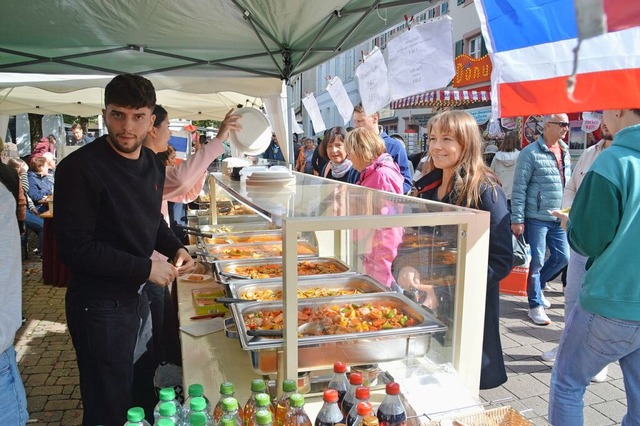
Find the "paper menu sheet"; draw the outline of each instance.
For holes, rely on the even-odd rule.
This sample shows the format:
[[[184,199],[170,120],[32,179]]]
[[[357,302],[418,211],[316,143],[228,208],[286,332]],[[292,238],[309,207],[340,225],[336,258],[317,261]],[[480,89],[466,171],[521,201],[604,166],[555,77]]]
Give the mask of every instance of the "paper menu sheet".
[[[214,318],[210,319],[204,320],[199,320],[195,321],[190,324],[186,325],[180,327],[180,330],[189,334],[195,337],[198,337],[213,333],[224,329],[224,318]]]

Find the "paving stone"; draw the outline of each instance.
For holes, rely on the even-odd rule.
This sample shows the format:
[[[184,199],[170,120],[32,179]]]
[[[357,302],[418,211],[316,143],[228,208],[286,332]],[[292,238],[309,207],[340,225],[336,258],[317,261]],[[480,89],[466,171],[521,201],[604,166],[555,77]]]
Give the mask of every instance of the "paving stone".
[[[592,405],[589,407],[593,408],[607,417],[611,419],[621,421],[623,417],[627,411],[627,407],[618,401],[609,401],[601,403]]]
[[[47,401],[47,396],[41,395],[43,396],[28,396],[27,399],[27,403],[28,411],[31,412],[38,412],[43,410]]]
[[[39,373],[41,374],[37,374],[27,375],[28,376],[23,375],[23,382],[25,385],[34,386],[40,386],[44,385],[46,381],[49,377],[49,373]]]
[[[63,388],[62,386],[55,385],[53,386],[44,386],[34,387],[32,390],[31,395],[37,396],[38,395],[56,395],[61,393]]]
[[[82,410],[80,409],[65,410],[62,420],[62,424],[66,426],[73,426],[82,424]]]
[[[584,422],[585,426],[603,426],[616,425],[619,423],[611,419],[601,413],[590,406],[586,406],[584,410]]]
[[[534,417],[545,417],[548,413],[548,401],[544,399],[540,396],[536,396],[528,398],[520,399],[520,403],[524,406],[533,411],[535,415]]]
[[[610,401],[620,399],[625,396],[625,392],[607,381],[602,383],[594,383],[589,386],[589,390],[593,393],[601,398],[606,401]]]
[[[65,376],[57,378],[56,384],[59,385],[79,385],[79,377],[75,376],[71,376],[71,377],[68,376]]]
[[[78,404],[78,400],[73,400],[65,399],[67,400],[50,401],[46,403],[45,409],[46,411],[53,410],[68,410],[77,408]]]
[[[503,386],[519,399],[522,399],[548,393],[549,389],[548,387],[539,381],[524,374],[513,377],[510,378]]]

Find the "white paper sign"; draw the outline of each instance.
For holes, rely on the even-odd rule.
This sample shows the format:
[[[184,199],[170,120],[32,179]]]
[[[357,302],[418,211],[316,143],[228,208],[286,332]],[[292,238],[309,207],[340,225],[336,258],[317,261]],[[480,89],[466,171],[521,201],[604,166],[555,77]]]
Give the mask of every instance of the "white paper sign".
[[[324,121],[321,114],[316,100],[314,95],[311,93],[302,99],[303,104],[309,115],[312,121],[312,124],[314,129],[314,133],[318,133],[323,132],[326,128]]]
[[[443,88],[455,77],[455,67],[452,46],[452,19],[448,15],[440,19],[413,27],[387,43],[389,75],[389,86],[392,100],[395,100],[423,92]]]
[[[357,79],[359,92],[362,100],[362,104],[366,114],[371,115],[386,106],[391,101],[387,76],[387,68],[382,53],[376,48],[355,71],[355,75]]]
[[[602,119],[602,114],[595,112],[583,112],[582,116],[583,120],[581,128],[584,132],[590,133],[595,131],[600,127]]]
[[[291,113],[291,117],[290,117],[292,124],[292,129],[294,134],[302,134],[305,132],[304,131],[296,120],[295,115],[293,108],[290,109]]]
[[[340,78],[335,76],[329,83],[326,89],[336,105],[340,114],[344,120],[343,125],[346,125],[350,120],[353,113],[354,106],[349,97]]]

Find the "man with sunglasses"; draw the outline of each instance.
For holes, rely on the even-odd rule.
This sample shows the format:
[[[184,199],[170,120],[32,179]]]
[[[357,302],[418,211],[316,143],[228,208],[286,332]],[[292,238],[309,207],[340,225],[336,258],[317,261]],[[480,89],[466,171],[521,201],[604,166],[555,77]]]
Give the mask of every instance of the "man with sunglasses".
[[[537,325],[547,325],[551,322],[544,309],[551,306],[544,296],[542,289],[549,280],[568,264],[569,248],[565,231],[561,227],[559,220],[549,212],[561,209],[564,186],[571,176],[570,157],[567,145],[562,141],[568,132],[569,122],[567,114],[557,113],[544,117],[544,133],[535,141],[523,149],[517,161],[512,194],[512,232],[516,235],[524,234],[525,240],[530,244],[532,257],[529,269],[528,284],[529,318]],[[551,252],[549,258],[545,261],[546,248]]]

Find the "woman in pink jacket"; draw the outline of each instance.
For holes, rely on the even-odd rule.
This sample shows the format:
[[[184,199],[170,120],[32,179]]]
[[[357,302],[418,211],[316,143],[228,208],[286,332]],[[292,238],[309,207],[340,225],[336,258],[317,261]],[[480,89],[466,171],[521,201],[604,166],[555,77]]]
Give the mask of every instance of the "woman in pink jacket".
[[[204,182],[207,176],[207,168],[214,160],[224,153],[225,148],[222,142],[227,139],[231,130],[241,130],[239,122],[240,116],[234,115],[231,109],[225,117],[220,126],[217,136],[207,144],[202,146],[186,160],[175,166],[166,167],[161,210],[165,219],[169,224],[168,202],[189,203],[196,199],[203,187]],[[171,300],[171,296],[167,288],[148,281],[144,288],[150,304],[154,354],[157,361],[169,361],[179,365],[181,360],[179,348],[177,314]],[[144,142],[144,146],[158,153],[166,151],[171,135],[168,113],[162,106],[156,105],[154,111],[155,119],[154,124]],[[165,259],[160,253],[154,252],[151,259]]]
[[[356,128],[349,133],[345,141],[346,151],[355,169],[361,173],[357,185],[397,194],[403,194],[403,186],[404,178],[401,173],[398,166],[386,151],[384,141],[375,133],[365,128]],[[385,228],[375,230],[372,237],[370,251],[364,256],[364,263],[365,273],[390,288],[395,288],[396,284],[391,271],[391,265],[397,254],[397,249],[402,240],[403,228]],[[383,214],[391,214],[390,210],[380,212]]]

